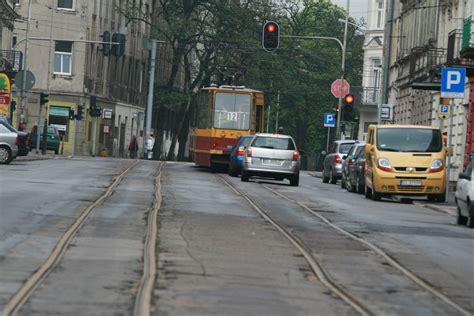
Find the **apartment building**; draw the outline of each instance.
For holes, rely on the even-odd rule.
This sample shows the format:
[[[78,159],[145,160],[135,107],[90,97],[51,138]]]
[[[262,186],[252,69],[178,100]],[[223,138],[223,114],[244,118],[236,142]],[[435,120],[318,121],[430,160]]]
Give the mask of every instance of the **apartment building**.
[[[16,119],[24,119],[27,131],[37,124],[43,125],[45,117],[49,125],[56,125],[63,137],[62,153],[66,155],[74,153],[79,155],[98,154],[126,157],[128,142],[135,134],[142,145],[143,125],[147,90],[149,49],[147,44],[150,34],[149,26],[141,20],[127,20],[120,10],[126,11],[130,2],[121,0],[31,0],[31,14],[29,26],[27,61],[25,68],[33,73],[36,79],[35,84],[24,100],[23,117],[16,116]],[[18,49],[24,51],[28,11],[28,0],[16,0],[16,10],[24,19],[16,24],[14,40]],[[151,18],[152,7],[151,0],[141,0],[133,3],[141,9],[143,19]],[[103,115],[97,118],[90,117],[91,100],[96,100],[96,105],[102,108]],[[76,113],[81,106],[84,112],[82,120],[70,120],[70,110]],[[44,107],[39,106],[39,93],[47,93],[49,101]],[[111,43],[104,46],[103,41]]]
[[[384,42],[385,14],[387,0],[369,0],[368,5],[367,26],[363,48],[364,52],[363,72],[362,85],[362,98],[360,106],[358,106],[359,114],[359,123],[358,140],[365,140],[365,136],[369,125],[377,123],[377,117],[378,105],[380,98],[382,79],[383,48]]]
[[[452,143],[452,166],[450,176],[450,181],[455,181],[465,162],[465,157],[473,152],[473,148],[466,148],[466,137],[468,129],[468,118],[474,98],[471,94],[469,81],[472,82],[474,74],[473,56],[469,54],[469,49],[474,44],[466,44],[463,52],[462,44],[463,40],[469,42],[472,35],[471,25],[473,13],[473,2],[468,0],[388,0],[393,2],[393,31],[390,35],[391,42],[389,84],[388,91],[388,102],[394,105],[394,122],[400,124],[430,125],[443,127]],[[465,98],[461,100],[455,99],[450,107],[452,117],[445,119],[440,118],[439,109],[441,101],[440,92],[441,71],[442,67],[462,67],[467,69],[469,80],[465,88]]]

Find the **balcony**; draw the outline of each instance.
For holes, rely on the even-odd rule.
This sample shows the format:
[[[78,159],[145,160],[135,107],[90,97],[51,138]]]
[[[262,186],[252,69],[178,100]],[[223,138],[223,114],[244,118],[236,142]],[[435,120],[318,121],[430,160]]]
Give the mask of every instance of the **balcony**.
[[[21,70],[22,58],[22,54],[20,51],[8,50],[0,50],[0,71],[7,72],[17,72]]]

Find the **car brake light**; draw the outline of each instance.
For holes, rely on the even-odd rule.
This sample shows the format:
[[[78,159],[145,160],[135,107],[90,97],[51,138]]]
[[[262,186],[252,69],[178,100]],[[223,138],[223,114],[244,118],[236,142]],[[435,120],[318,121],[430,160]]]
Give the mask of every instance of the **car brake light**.
[[[241,146],[238,148],[237,155],[239,156],[243,156],[245,148],[246,147]]]
[[[296,149],[293,153],[293,161],[297,161],[299,158],[299,153]]]
[[[334,157],[335,164],[336,163],[342,163],[342,159],[341,158],[337,153]]]
[[[252,157],[252,149],[250,146],[246,151],[247,158],[248,157]]]
[[[349,158],[348,163],[349,166],[353,164],[353,160],[351,158],[350,160]]]

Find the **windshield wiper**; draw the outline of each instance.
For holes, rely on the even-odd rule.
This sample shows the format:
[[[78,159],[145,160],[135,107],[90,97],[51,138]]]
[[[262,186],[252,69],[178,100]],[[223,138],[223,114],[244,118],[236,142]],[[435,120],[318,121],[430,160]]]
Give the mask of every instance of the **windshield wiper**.
[[[380,151],[386,151],[397,152],[401,152],[401,150],[392,148],[379,148]]]

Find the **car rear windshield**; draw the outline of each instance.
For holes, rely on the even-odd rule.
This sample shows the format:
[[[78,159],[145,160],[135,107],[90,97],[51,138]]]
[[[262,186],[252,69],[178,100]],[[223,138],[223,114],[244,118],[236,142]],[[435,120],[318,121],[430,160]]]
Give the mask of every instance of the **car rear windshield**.
[[[274,149],[285,150],[295,150],[295,146],[291,138],[272,137],[266,136],[257,136],[253,142],[251,146],[253,147],[264,148]]]
[[[248,147],[249,144],[253,137],[254,136],[250,136],[248,137],[242,137],[239,142],[238,146],[241,146]]]
[[[353,145],[353,143],[342,143],[341,145],[340,143],[339,149],[339,153],[343,154],[347,154]]]
[[[442,138],[440,130],[434,129],[408,128],[379,128],[377,131],[377,148],[382,151],[405,152],[440,152],[442,149]]]

